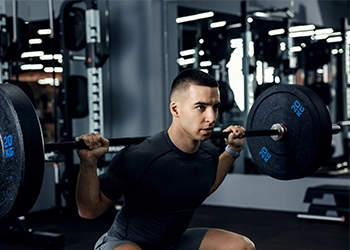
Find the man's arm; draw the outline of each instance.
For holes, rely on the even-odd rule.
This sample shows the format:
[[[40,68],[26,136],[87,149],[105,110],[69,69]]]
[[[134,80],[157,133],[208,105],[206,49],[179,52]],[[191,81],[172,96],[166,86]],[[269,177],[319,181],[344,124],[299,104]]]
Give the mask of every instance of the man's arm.
[[[108,152],[109,145],[109,141],[104,138],[98,134],[92,133],[93,134],[83,135],[76,139],[79,140],[83,140],[85,144],[90,148],[88,149],[81,149],[76,151],[80,159],[80,169],[77,182],[76,193],[76,201],[79,215],[84,218],[92,219],[97,217],[107,210],[114,202],[109,199],[102,193],[100,189],[100,185],[97,173],[97,163],[99,158]]]
[[[219,161],[217,169],[216,178],[214,183],[210,190],[209,195],[213,193],[221,184],[232,167],[233,164],[236,158],[232,156],[232,155],[225,151],[219,156]],[[226,140],[231,150],[238,153],[243,149],[245,141],[243,137],[244,135],[245,130],[243,127],[239,126],[230,126],[224,130],[222,131],[227,132],[231,132]]]

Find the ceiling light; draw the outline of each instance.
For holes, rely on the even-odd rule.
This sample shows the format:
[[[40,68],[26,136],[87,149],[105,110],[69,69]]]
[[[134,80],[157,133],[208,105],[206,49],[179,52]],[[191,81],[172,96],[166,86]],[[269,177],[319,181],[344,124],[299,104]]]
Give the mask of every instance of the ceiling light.
[[[221,21],[219,22],[214,22],[210,24],[210,27],[213,28],[217,28],[222,27],[226,25],[226,21]]]
[[[55,68],[51,67],[45,67],[44,70],[44,72],[48,73],[52,73],[54,71],[58,73],[62,73],[63,72],[63,68],[61,67],[53,67]]]
[[[45,54],[44,53],[43,51],[32,51],[30,52],[24,52],[21,54],[21,58],[37,57],[39,57]]]
[[[315,30],[315,35],[328,34],[334,33],[332,32],[335,31],[331,28],[326,28],[324,29],[319,29]]]
[[[195,50],[193,49],[189,49],[191,50],[184,50],[179,52],[182,57],[183,57],[195,54]]]
[[[38,34],[41,35],[50,35],[52,33],[51,29],[40,29],[39,31],[38,29]]]
[[[43,85],[51,84],[49,85],[53,86],[53,82],[54,82],[53,78],[43,78],[45,79],[40,79],[38,80],[38,84]],[[56,77],[55,80],[55,86],[59,86],[59,81]]]
[[[43,69],[43,65],[41,64],[24,64],[20,66],[21,70],[39,70]]]
[[[294,26],[289,28],[289,32],[295,32],[306,31],[313,30],[315,29],[315,25],[311,24],[310,25],[306,25]]]
[[[176,18],[176,23],[182,23],[186,22],[193,21],[201,19],[209,18],[214,16],[214,12],[210,11],[211,12],[206,12],[193,15],[181,17]]]
[[[180,59],[177,59],[177,63],[181,66],[182,66],[195,63],[196,59],[194,58],[186,59],[182,58],[178,58]]]
[[[41,44],[42,43],[42,39],[38,38],[34,38],[36,39],[29,39],[28,43],[29,41],[29,44]]]
[[[210,61],[203,61],[201,62],[200,63],[200,67],[208,67],[212,65],[212,62]]]
[[[311,31],[305,31],[290,33],[289,36],[293,38],[299,37],[303,37],[312,36],[314,35],[314,31],[313,30]]]
[[[41,58],[39,59],[44,60],[53,60],[53,59],[57,60],[61,60],[63,58],[62,54],[53,54],[55,55],[50,54],[46,54],[39,57]]]
[[[267,33],[271,36],[278,35],[280,35],[285,33],[285,30],[282,28],[280,29],[271,30]]]
[[[263,18],[269,17],[269,14],[262,12],[255,12],[254,15],[258,17],[265,17]]]
[[[330,37],[326,40],[328,43],[341,42],[342,41],[342,37],[341,36],[338,36],[334,37]]]
[[[294,53],[295,52],[299,52],[303,49],[299,46],[293,46],[295,47],[291,47],[289,50],[289,51]]]

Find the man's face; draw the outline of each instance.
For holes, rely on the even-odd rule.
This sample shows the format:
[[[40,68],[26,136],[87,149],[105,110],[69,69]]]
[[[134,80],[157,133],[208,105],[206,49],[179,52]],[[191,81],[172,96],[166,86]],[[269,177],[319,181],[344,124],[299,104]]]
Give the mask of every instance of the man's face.
[[[180,126],[184,133],[184,136],[188,135],[192,139],[196,141],[198,140],[200,141],[208,139],[214,128],[216,120],[218,116],[218,111],[220,104],[220,97],[218,88],[214,87],[210,87],[194,85],[190,85],[187,91],[182,94],[179,100],[178,105],[179,116],[178,117]]]

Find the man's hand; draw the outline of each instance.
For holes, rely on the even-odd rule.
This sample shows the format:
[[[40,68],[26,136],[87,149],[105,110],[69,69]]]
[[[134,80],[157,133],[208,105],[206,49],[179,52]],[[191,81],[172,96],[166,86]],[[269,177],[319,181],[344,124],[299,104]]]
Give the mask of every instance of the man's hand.
[[[78,148],[77,153],[81,161],[90,161],[96,163],[100,157],[101,157],[108,152],[109,148],[109,141],[98,133],[94,132],[89,134],[84,134],[76,138],[76,141],[83,141],[89,149],[79,149]]]
[[[228,127],[222,132],[230,132],[229,136],[226,139],[225,137],[225,141],[230,145],[228,146],[234,151],[239,152],[243,149],[245,142],[244,136],[245,132],[245,128],[239,125],[232,125]]]

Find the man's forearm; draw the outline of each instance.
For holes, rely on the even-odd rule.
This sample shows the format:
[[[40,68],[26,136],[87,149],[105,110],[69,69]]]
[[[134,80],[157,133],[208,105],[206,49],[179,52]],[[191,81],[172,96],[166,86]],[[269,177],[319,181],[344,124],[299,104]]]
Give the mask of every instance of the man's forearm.
[[[233,157],[225,151],[219,156],[219,161],[216,178],[215,182],[210,191],[210,194],[212,194],[221,184],[224,180],[226,176],[232,167],[233,164],[235,160],[235,158]]]
[[[100,185],[99,180],[97,174],[96,166],[92,166],[88,163],[80,163],[80,171],[78,176],[76,192],[76,202],[78,207],[79,213],[82,217],[94,217],[96,212],[100,209],[98,208],[100,201]]]

